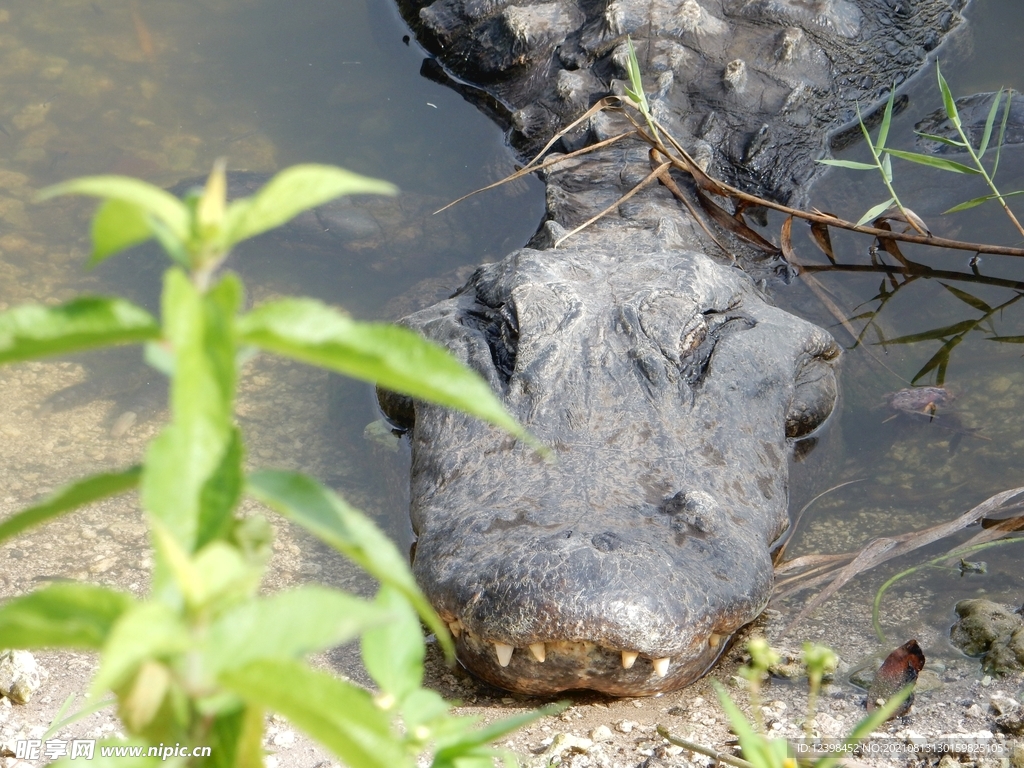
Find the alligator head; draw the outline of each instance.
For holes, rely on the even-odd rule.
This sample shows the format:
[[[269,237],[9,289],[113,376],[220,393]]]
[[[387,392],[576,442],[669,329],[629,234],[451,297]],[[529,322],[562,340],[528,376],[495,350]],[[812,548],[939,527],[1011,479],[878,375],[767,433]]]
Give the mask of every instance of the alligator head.
[[[549,462],[494,428],[447,409],[384,397],[385,410],[412,428],[412,519],[418,537],[413,568],[427,596],[456,634],[460,659],[477,675],[501,687],[539,694],[589,687],[617,695],[641,695],[679,687],[699,677],[722,651],[724,638],[762,611],[773,585],[769,546],[787,526],[787,442],[806,436],[826,420],[837,397],[833,366],[840,352],[829,334],[766,303],[747,275],[693,251],[642,253],[588,249],[519,250],[498,264],[482,267],[456,297],[407,318],[406,323],[449,348],[488,380],[510,409],[555,455]]]

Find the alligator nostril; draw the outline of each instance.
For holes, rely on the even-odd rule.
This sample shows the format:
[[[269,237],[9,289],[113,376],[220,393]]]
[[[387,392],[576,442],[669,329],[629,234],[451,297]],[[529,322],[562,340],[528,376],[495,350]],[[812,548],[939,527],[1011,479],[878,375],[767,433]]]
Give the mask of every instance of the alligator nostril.
[[[704,491],[693,490],[691,491],[680,491],[673,496],[664,500],[661,505],[661,511],[666,514],[671,515],[673,527],[682,526],[693,529],[702,534],[713,534],[717,528],[716,521],[716,513],[718,506],[712,496]]]

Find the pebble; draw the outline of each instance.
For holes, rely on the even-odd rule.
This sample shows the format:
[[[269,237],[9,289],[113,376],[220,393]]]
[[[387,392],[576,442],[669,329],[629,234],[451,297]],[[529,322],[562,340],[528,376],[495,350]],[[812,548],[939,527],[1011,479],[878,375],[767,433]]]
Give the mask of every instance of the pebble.
[[[41,687],[42,679],[47,675],[29,652],[21,650],[8,650],[0,653],[0,695],[10,699],[13,703],[22,704],[28,703],[33,693]]]
[[[137,420],[137,414],[133,411],[126,411],[119,416],[114,422],[110,430],[110,437],[116,439],[123,437],[128,433]]]
[[[989,707],[992,712],[997,715],[1003,715],[1017,710],[1020,706],[1020,702],[1004,694],[998,693],[992,696],[989,701]]]
[[[592,741],[596,742],[602,742],[611,740],[613,737],[611,730],[605,725],[601,725],[591,730],[589,735]]]
[[[616,730],[621,733],[628,734],[632,732],[637,725],[638,724],[634,722],[629,720],[620,720],[616,725]]]
[[[291,730],[284,730],[272,736],[272,745],[279,747],[286,748],[294,745],[296,738],[296,733]]]

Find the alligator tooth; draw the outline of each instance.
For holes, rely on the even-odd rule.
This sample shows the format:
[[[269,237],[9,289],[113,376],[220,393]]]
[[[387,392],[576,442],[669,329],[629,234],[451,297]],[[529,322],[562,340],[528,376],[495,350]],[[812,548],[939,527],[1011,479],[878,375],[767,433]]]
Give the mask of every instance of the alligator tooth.
[[[499,665],[502,667],[507,667],[510,661],[514,648],[513,646],[504,643],[496,642],[494,643]]]
[[[717,648],[720,644],[723,636],[717,633],[712,633],[709,637],[708,643],[710,648]]]
[[[655,674],[659,677],[665,677],[668,671],[670,663],[670,657],[665,657],[652,660]]]
[[[454,638],[458,639],[461,634],[462,628],[462,623],[457,619],[448,624],[449,629]]]
[[[621,651],[622,667],[625,669],[630,669],[634,664],[638,656],[638,652],[632,651]]]
[[[533,643],[529,645],[529,649],[538,662],[544,663],[546,656],[546,650],[545,645],[542,641],[537,643]]]

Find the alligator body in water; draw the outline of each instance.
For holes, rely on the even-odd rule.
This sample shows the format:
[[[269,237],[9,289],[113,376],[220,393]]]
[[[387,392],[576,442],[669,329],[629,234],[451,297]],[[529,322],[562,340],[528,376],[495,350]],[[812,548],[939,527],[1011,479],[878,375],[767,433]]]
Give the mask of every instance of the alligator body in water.
[[[479,270],[457,295],[403,321],[446,346],[488,380],[514,415],[554,452],[550,463],[491,427],[449,410],[382,394],[384,411],[410,431],[412,447],[412,520],[418,538],[413,569],[426,594],[456,635],[460,659],[475,674],[503,688],[540,694],[585,687],[617,695],[647,695],[684,686],[707,671],[732,633],[763,610],[773,586],[769,547],[787,527],[788,459],[794,442],[815,432],[835,407],[838,347],[826,332],[770,305],[764,281],[786,265],[748,257],[738,242],[730,262],[664,188],[648,188],[557,250],[550,246],[560,235],[609,206],[650,171],[646,146],[634,140],[581,156],[547,171],[547,219],[529,246]],[[492,97],[492,113],[506,120],[512,145],[524,155],[538,148],[600,97],[622,90],[627,34],[633,38],[658,120],[716,175],[783,201],[798,198],[808,185],[834,131],[922,67],[930,52],[959,21],[959,3],[937,0],[628,0],[517,2],[502,0],[407,0],[403,11],[419,37],[466,93]],[[621,131],[622,124],[603,113],[563,139],[561,150],[578,148]]]

